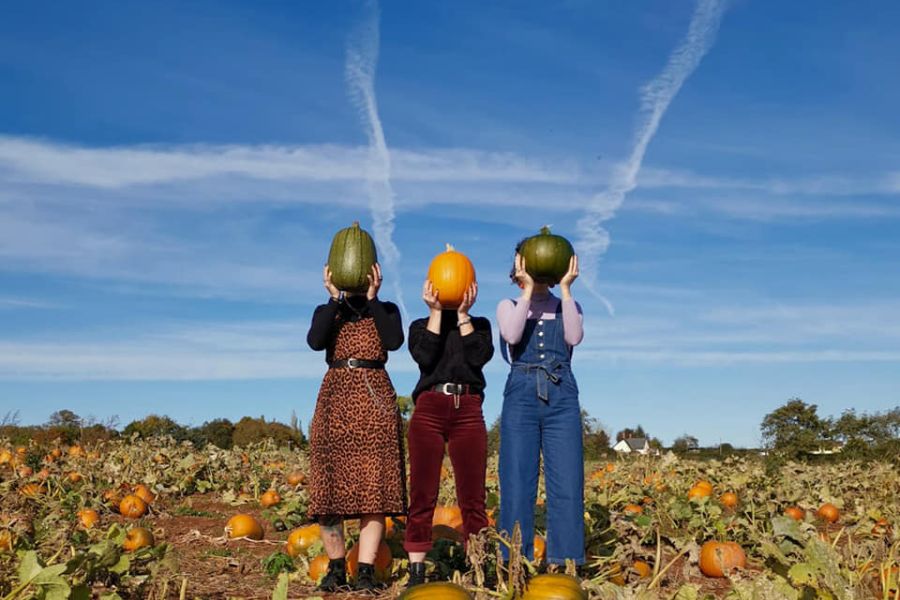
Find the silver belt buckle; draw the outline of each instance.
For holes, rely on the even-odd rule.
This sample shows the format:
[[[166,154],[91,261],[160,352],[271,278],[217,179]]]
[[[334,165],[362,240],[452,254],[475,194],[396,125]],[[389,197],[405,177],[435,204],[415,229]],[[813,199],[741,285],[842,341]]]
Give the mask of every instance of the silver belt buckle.
[[[347,364],[348,368],[353,369],[357,368],[358,364],[357,365],[357,360],[353,358],[349,358],[348,360],[347,358]]]
[[[454,385],[449,383],[446,383],[442,385],[442,393],[446,395],[453,395],[454,393],[450,391],[448,391],[449,386]]]

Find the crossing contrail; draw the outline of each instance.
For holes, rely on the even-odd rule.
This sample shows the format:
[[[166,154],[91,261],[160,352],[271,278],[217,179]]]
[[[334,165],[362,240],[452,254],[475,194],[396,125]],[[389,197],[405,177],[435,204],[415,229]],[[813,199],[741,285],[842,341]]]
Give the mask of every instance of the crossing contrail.
[[[400,252],[393,240],[395,209],[395,197],[391,182],[391,159],[378,111],[374,83],[380,43],[379,24],[380,13],[377,1],[372,0],[366,4],[370,14],[351,37],[347,47],[345,74],[350,98],[358,109],[368,138],[369,154],[366,176],[375,239],[386,273],[390,276],[399,306],[405,319],[407,312],[403,300],[398,267]]]
[[[640,93],[640,108],[630,153],[626,161],[617,167],[606,190],[596,195],[589,204],[586,213],[578,222],[578,246],[585,283],[589,290],[602,300],[612,315],[613,307],[599,292],[597,284],[599,260],[610,244],[609,232],[601,224],[613,218],[623,203],[627,194],[637,186],[637,179],[646,151],[656,132],[664,114],[684,83],[697,67],[714,42],[728,0],[698,0],[686,36],[671,54],[665,67],[656,77],[642,87]]]

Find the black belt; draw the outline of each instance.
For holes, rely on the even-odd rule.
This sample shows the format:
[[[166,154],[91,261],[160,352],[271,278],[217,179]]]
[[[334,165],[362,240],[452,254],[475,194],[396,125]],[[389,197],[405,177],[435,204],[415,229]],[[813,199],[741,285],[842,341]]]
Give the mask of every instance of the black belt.
[[[476,394],[479,392],[471,386],[467,384],[441,383],[443,384],[437,384],[429,388],[433,391],[445,394],[446,395],[463,395]]]
[[[385,369],[385,361],[366,360],[362,359],[349,358],[347,359],[332,361],[329,365],[330,368],[348,368],[353,369],[357,368],[376,369]]]

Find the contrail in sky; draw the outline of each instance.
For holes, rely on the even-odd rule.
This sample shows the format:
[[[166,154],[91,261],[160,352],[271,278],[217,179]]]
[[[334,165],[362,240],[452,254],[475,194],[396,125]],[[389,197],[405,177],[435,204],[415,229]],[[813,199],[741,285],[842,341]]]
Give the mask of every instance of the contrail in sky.
[[[394,201],[395,196],[391,184],[391,160],[379,115],[374,87],[375,72],[378,58],[380,41],[379,26],[380,11],[376,1],[372,0],[366,4],[370,14],[351,37],[347,47],[345,74],[351,99],[358,108],[369,142],[369,158],[366,174],[375,241],[379,249],[380,259],[393,284],[398,303],[405,319],[408,314],[403,300],[398,265],[400,253],[393,240],[395,208]]]
[[[598,263],[610,244],[609,233],[601,224],[613,218],[623,203],[627,194],[637,186],[637,180],[647,148],[654,136],[664,114],[684,83],[697,67],[714,42],[727,2],[726,0],[698,0],[686,36],[672,53],[665,67],[656,77],[640,89],[640,108],[630,154],[625,162],[618,165],[606,190],[596,195],[588,205],[587,212],[578,222],[579,241],[578,246],[586,286],[606,304],[608,310],[613,314],[613,307],[597,290]]]

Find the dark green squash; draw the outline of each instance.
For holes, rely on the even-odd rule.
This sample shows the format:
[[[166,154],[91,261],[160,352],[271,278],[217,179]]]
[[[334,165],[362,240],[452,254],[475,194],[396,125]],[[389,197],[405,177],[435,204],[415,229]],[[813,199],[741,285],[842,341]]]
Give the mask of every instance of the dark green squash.
[[[557,284],[568,270],[570,260],[574,254],[574,250],[571,244],[566,238],[551,233],[550,228],[544,225],[538,235],[533,236],[524,241],[519,252],[524,258],[527,271],[537,283],[552,284]]]
[[[418,585],[407,589],[399,598],[399,600],[471,600],[472,595],[462,587],[456,584],[448,582],[434,582]]]
[[[328,256],[328,265],[331,271],[332,281],[339,290],[352,293],[361,293],[367,291],[369,284],[367,277],[370,273],[373,265],[377,260],[377,254],[374,242],[368,232],[360,228],[358,222],[354,222],[350,227],[338,231],[334,236]]]

